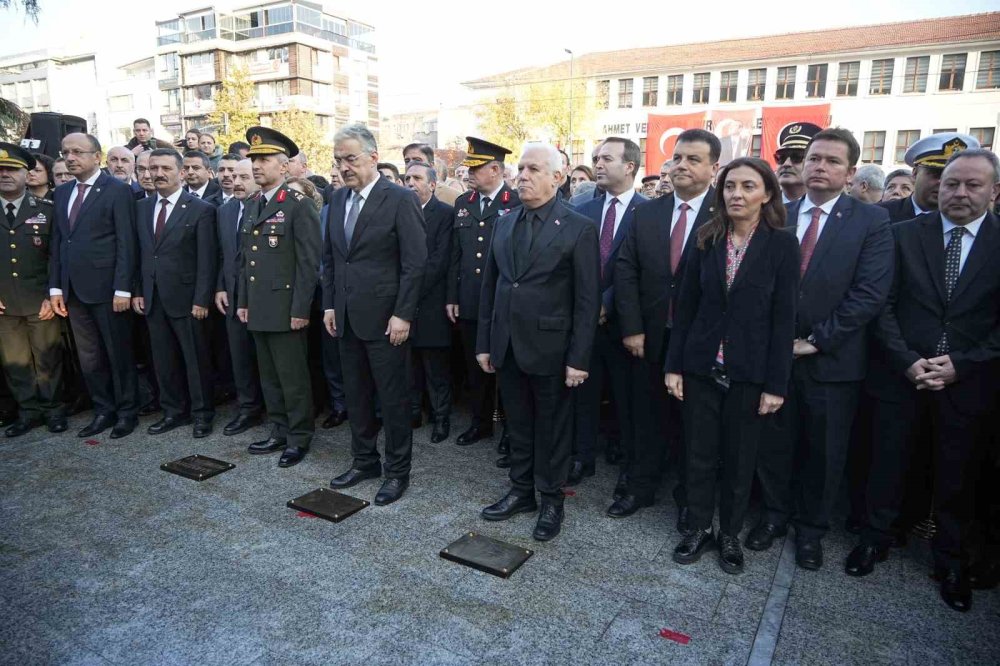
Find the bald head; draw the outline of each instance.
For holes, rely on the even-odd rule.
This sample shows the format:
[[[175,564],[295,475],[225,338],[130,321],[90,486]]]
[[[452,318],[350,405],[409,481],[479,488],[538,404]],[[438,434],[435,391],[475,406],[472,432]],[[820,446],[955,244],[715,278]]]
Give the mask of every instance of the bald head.
[[[115,146],[108,151],[107,158],[107,166],[109,171],[114,178],[124,182],[130,182],[135,171],[135,157],[133,153],[125,147],[119,146]]]

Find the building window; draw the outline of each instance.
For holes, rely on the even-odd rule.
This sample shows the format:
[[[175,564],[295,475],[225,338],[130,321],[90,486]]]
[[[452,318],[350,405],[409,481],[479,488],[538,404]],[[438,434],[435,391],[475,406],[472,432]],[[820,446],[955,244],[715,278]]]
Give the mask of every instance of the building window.
[[[897,133],[895,151],[895,157],[894,161],[897,163],[905,163],[904,159],[907,149],[920,138],[920,130],[899,130]]]
[[[720,102],[736,102],[738,74],[737,70],[721,71],[720,80]]]
[[[180,96],[179,89],[169,89],[161,92],[161,108],[164,113],[176,113],[180,111]]]
[[[995,128],[991,127],[986,127],[982,128],[970,128],[970,135],[978,141],[983,149],[988,150],[993,150]]]
[[[750,69],[748,73],[747,101],[763,101],[765,92],[766,80],[766,68]]]
[[[794,99],[795,89],[795,84],[796,66],[789,67],[780,67],[777,69],[776,94],[776,99]]]
[[[964,85],[964,81],[967,59],[967,54],[947,54],[942,57],[941,69],[938,89],[942,91],[961,91]]]
[[[820,98],[825,97],[828,67],[827,63],[826,64],[810,65],[807,72],[807,87],[806,96],[810,98]]]
[[[610,84],[610,80],[601,80],[597,82],[597,91],[596,100],[598,109],[609,109]]]
[[[653,107],[657,106],[658,100],[658,77],[643,77],[643,94],[642,103],[644,107]]]
[[[666,102],[667,105],[683,105],[683,75],[671,75],[667,77]]]
[[[837,93],[838,96],[849,97],[857,96],[860,70],[860,61],[851,61],[849,62],[840,62],[839,67]]]
[[[760,158],[762,149],[762,134],[754,134],[752,138],[750,149],[750,156]]]
[[[121,95],[117,96],[112,96],[108,98],[109,110],[113,112],[119,112],[128,111],[133,108],[133,99],[132,95]]]
[[[977,89],[995,89],[1000,88],[1000,51],[981,52],[976,85]]]
[[[926,92],[929,67],[929,56],[907,58],[905,66],[903,90],[904,93],[922,93]]]
[[[891,91],[894,63],[894,59],[885,59],[875,60],[872,62],[869,95],[888,95]]]
[[[179,60],[177,52],[163,54],[163,55],[157,58],[159,65],[158,77],[162,79],[170,79],[177,78],[178,74]]]
[[[864,132],[863,146],[861,156],[861,162],[866,163],[874,163],[881,164],[883,160],[884,147],[886,134],[885,131]]]
[[[957,128],[942,128],[940,129],[935,129],[931,132],[935,134],[939,133],[952,132],[957,132]]]
[[[268,48],[266,51],[268,61],[277,61],[283,63],[287,63],[289,58],[289,51],[287,45],[286,47],[274,48]]]
[[[618,79],[618,108],[631,108],[633,105],[633,79]]]
[[[709,99],[710,87],[710,73],[694,73],[693,100],[693,104],[707,104]]]
[[[214,52],[204,52],[186,56],[184,60],[187,67],[212,66],[214,63]]]

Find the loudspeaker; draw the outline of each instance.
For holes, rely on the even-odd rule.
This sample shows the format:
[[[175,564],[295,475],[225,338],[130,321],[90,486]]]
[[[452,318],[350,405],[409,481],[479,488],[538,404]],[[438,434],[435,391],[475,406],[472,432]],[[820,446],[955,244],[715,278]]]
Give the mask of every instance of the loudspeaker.
[[[29,123],[22,146],[34,152],[42,153],[54,159],[59,157],[61,142],[62,138],[71,133],[87,133],[87,122],[82,118],[75,116],[51,112],[40,112],[31,114]]]

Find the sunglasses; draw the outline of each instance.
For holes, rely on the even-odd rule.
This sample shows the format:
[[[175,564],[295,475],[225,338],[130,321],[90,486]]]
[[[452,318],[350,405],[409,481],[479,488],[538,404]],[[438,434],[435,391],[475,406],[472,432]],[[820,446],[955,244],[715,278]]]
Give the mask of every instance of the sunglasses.
[[[794,164],[800,164],[804,161],[805,151],[777,151],[774,156],[775,160],[778,165],[783,164],[786,160],[790,160]]]

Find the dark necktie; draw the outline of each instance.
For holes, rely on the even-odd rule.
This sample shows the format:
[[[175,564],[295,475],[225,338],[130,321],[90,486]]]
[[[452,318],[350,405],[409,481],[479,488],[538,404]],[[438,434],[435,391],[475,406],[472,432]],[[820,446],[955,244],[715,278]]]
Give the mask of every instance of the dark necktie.
[[[481,217],[485,212],[485,211],[489,206],[491,202],[490,197],[483,197],[481,203]]]
[[[68,220],[70,231],[74,228],[78,216],[84,200],[85,193],[89,185],[85,183],[77,183],[77,194],[70,211]]]
[[[6,208],[6,216],[9,226],[12,228],[15,222],[16,217],[15,212],[14,203],[7,203]]]
[[[966,231],[965,227],[957,226],[951,230],[949,240],[945,252],[945,285],[946,299],[949,303],[960,274],[961,265],[962,239]],[[940,355],[949,354],[950,348],[946,329],[937,343],[936,353]]]
[[[618,203],[618,198],[613,198],[604,217],[603,224],[600,235],[600,247],[601,269],[602,279],[605,272],[605,267],[610,256],[613,243],[615,222],[616,222],[616,207]]]
[[[807,270],[817,242],[819,233],[819,225],[822,212],[822,209],[814,206],[811,210],[811,220],[802,239],[800,246],[801,259],[800,268],[800,277],[804,276]]]
[[[355,193],[345,222],[345,238],[349,249],[350,247],[360,211],[360,202],[364,199],[360,193]]]
[[[161,207],[156,220],[154,230],[154,239],[158,241],[162,233],[167,217],[167,206],[169,203],[169,199],[161,199],[160,201]]]
[[[533,224],[532,220],[534,216],[534,212],[527,212],[524,217],[516,223],[515,230],[516,235],[515,244],[515,271],[519,273],[526,267],[533,237]]]
[[[680,214],[670,236],[670,259],[671,273],[676,276],[683,252],[687,223],[687,212],[691,207],[686,202],[680,204]]]

